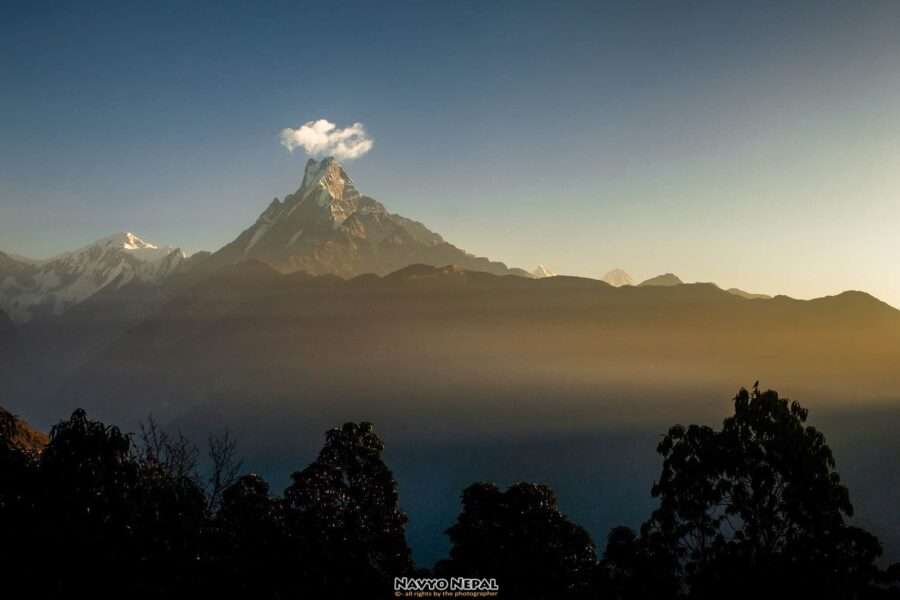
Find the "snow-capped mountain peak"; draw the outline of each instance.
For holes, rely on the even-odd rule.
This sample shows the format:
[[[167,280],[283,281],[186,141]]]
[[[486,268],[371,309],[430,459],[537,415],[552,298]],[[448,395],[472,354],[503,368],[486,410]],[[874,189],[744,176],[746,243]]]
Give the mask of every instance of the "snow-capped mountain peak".
[[[130,232],[121,232],[111,236],[102,241],[106,242],[110,245],[120,246],[124,249],[128,250],[149,249],[158,249],[158,246],[147,242]]]
[[[629,285],[634,285],[634,282],[631,276],[623,270],[619,268],[614,268],[608,272],[602,277],[602,281],[606,282],[615,287],[619,287]]]
[[[81,254],[97,249],[107,249],[115,251],[124,251],[130,256],[142,262],[148,263],[157,261],[166,257],[174,252],[185,258],[184,254],[180,249],[169,246],[158,246],[145,240],[130,232],[118,232],[94,242],[75,251],[62,254],[58,258]]]
[[[106,237],[73,251],[69,251],[44,261],[18,264],[15,271],[0,272],[0,308],[4,309],[17,321],[28,321],[37,313],[61,314],[70,307],[83,301],[104,289],[118,289],[130,283],[147,284],[158,284],[176,270],[186,257],[180,249],[152,244],[129,232],[121,232]]]
[[[296,192],[271,202],[252,225],[246,229],[233,241],[212,255],[203,268],[211,269],[253,258],[267,263],[281,271],[290,272],[301,270],[316,274],[330,273],[350,277],[365,273],[386,274],[417,263],[439,266],[455,264],[466,268],[504,274],[514,273],[523,277],[529,274],[470,254],[448,243],[421,223],[390,212],[380,202],[359,192],[340,162],[330,156],[320,160],[309,159],[305,165],[302,183]]]
[[[356,189],[352,180],[338,160],[332,157],[327,157],[319,161],[309,159],[305,168],[303,181],[297,194],[302,200],[315,195],[320,207],[334,202],[351,201],[360,195]]]
[[[556,274],[548,269],[542,264],[540,264],[530,273],[532,277],[537,279],[551,277],[555,276]]]

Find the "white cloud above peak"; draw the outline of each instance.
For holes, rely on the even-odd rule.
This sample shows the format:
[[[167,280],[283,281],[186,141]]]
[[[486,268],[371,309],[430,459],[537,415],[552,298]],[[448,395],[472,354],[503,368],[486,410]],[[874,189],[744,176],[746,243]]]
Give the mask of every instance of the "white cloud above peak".
[[[280,133],[280,143],[291,152],[298,148],[302,148],[309,156],[333,156],[340,160],[345,160],[358,158],[366,154],[373,146],[374,142],[368,135],[362,123],[357,122],[345,128],[339,128],[333,123],[325,119],[320,119],[313,121],[308,121],[298,128],[285,128]]]

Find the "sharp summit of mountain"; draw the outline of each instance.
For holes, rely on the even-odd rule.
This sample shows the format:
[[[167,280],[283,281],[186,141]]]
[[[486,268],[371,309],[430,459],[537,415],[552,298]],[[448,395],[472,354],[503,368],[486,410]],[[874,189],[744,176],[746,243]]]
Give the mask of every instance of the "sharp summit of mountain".
[[[206,268],[213,269],[252,258],[260,260],[283,272],[306,271],[312,274],[333,274],[348,278],[367,273],[383,275],[415,263],[437,266],[453,264],[469,269],[499,274],[514,274],[529,278],[529,273],[466,252],[454,246],[419,222],[391,213],[378,201],[360,193],[341,163],[332,157],[320,160],[308,159],[300,187],[282,200],[274,199],[250,227],[204,262]]]
[[[680,285],[684,283],[681,279],[672,273],[665,273],[646,280],[639,284],[640,287],[656,286],[663,287],[668,287]]]

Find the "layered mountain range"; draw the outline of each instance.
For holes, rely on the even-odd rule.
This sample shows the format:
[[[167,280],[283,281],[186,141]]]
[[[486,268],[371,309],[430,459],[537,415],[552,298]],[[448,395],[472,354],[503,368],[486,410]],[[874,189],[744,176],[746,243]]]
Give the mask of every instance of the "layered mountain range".
[[[379,201],[360,193],[342,165],[333,158],[307,161],[300,187],[282,200],[274,199],[251,226],[215,253],[200,252],[188,258],[179,248],[154,244],[126,231],[45,260],[35,260],[0,251],[0,308],[18,323],[57,318],[78,305],[81,318],[89,319],[101,306],[110,320],[133,319],[154,309],[181,287],[209,275],[226,266],[256,259],[283,273],[302,271],[312,275],[335,275],[346,278],[369,273],[382,276],[413,264],[436,266],[454,265],[465,270],[533,278],[549,278],[557,275],[541,264],[530,273],[483,257],[475,256],[449,243],[421,223],[388,211]],[[601,280],[617,287],[635,285],[633,278],[621,269],[612,269]],[[670,272],[641,282],[640,286],[670,286],[684,283]],[[732,288],[728,292],[750,300],[769,297]]]
[[[636,284],[621,268],[609,272],[602,281],[555,275],[543,266],[530,273],[464,252],[416,221],[389,212],[381,203],[360,193],[342,166],[333,159],[307,162],[300,189],[266,208],[255,223],[218,251],[186,257],[179,249],[152,244],[130,233],[121,233],[42,262],[0,253],[0,356],[3,360],[2,393],[44,401],[55,415],[58,402],[84,404],[87,394],[104,409],[118,408],[143,415],[159,399],[188,406],[210,396],[237,397],[257,389],[262,395],[287,393],[281,385],[334,385],[339,371],[352,365],[357,383],[378,389],[370,377],[399,378],[413,364],[428,374],[443,363],[465,381],[471,368],[487,381],[512,360],[517,368],[502,375],[503,381],[529,381],[550,371],[569,373],[576,364],[588,380],[630,355],[633,366],[650,358],[663,365],[671,354],[687,361],[696,347],[691,369],[701,369],[704,360],[720,361],[730,343],[723,332],[761,333],[792,347],[798,323],[814,322],[803,344],[820,328],[848,337],[866,331],[866,348],[880,348],[877,334],[896,330],[899,312],[863,294],[806,302],[721,289],[712,284],[686,284],[671,272]],[[873,329],[834,326],[839,322],[869,323],[874,319],[885,326]],[[795,362],[817,366],[804,345]],[[410,384],[425,390],[444,374]],[[846,340],[833,342],[844,349],[859,346]],[[115,399],[124,393],[131,401],[119,406]],[[751,353],[745,366],[757,364]]]
[[[259,261],[248,261],[221,269],[198,286],[178,292],[160,311],[138,324],[77,370],[58,396],[66,402],[88,402],[92,410],[124,419],[134,411],[171,417],[209,411],[234,411],[256,420],[258,411],[284,416],[298,401],[307,422],[315,414],[378,416],[401,410],[404,419],[439,418],[443,423],[497,409],[496,419],[512,405],[517,419],[564,418],[575,404],[601,421],[602,412],[593,414],[595,390],[641,387],[648,372],[656,386],[738,381],[758,373],[798,388],[840,391],[865,396],[900,385],[900,348],[891,341],[900,335],[900,312],[864,293],[852,292],[808,302],[783,297],[750,302],[710,284],[614,287],[598,280],[559,276],[539,279],[499,276],[452,267],[410,266],[383,277],[371,273],[346,280],[329,275],[284,274]]]
[[[39,261],[0,252],[0,306],[17,322],[27,322],[37,318],[58,316],[95,295],[143,286],[162,287],[171,283],[172,275],[205,275],[225,266],[249,260],[259,260],[282,272],[304,271],[313,275],[328,274],[349,277],[365,273],[386,274],[412,264],[441,266],[451,264],[467,269],[502,275],[532,276],[525,271],[470,254],[449,243],[419,222],[389,212],[381,203],[359,192],[341,164],[332,157],[320,161],[308,160],[299,190],[281,200],[275,198],[254,223],[233,241],[214,253],[201,252],[189,258],[178,248],[156,245],[127,232],[114,234],[77,250]]]

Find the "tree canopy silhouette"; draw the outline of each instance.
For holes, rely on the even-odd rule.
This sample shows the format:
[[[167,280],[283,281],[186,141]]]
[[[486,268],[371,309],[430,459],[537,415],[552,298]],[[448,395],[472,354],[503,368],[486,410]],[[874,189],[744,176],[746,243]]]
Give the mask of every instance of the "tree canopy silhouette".
[[[22,423],[0,409],[0,559],[3,565],[40,555],[43,564],[89,560],[117,564],[103,579],[101,589],[135,598],[244,593],[257,598],[310,597],[387,597],[394,577],[414,575],[396,483],[383,458],[384,445],[370,423],[349,423],[326,432],[325,444],[314,462],[294,475],[282,498],[271,496],[269,485],[254,473],[239,477],[234,440],[227,436],[210,440],[210,476],[204,480],[198,468],[198,449],[182,435],[163,431],[151,418],[136,442],[117,428],[89,419],[81,409],[54,427],[45,448],[42,434],[22,431]],[[520,482],[503,491],[493,484],[477,483],[464,489],[458,521],[446,531],[451,541],[450,557],[436,566],[434,575],[497,579],[502,597],[538,600],[564,598],[754,598],[765,595],[842,599],[899,598],[900,564],[881,571],[877,563],[882,547],[873,535],[848,523],[854,509],[823,434],[807,424],[806,409],[754,386],[752,391],[741,390],[734,399],[734,411],[719,430],[698,425],[672,427],[657,448],[663,459],[661,475],[651,490],[660,503],[638,534],[625,526],[611,530],[600,562],[588,532],[562,515],[553,491],[547,486]],[[43,569],[46,597],[70,597],[83,590],[97,596],[96,581],[77,572]]]
[[[763,392],[756,387],[750,392],[742,388],[734,400],[734,415],[725,419],[721,431],[698,425],[672,427],[657,448],[664,460],[660,478],[651,491],[661,504],[643,528],[644,545],[662,544],[668,548],[694,598],[751,597],[766,593],[797,593],[806,597],[854,598],[877,589],[880,573],[874,561],[882,554],[878,540],[869,533],[846,523],[853,511],[848,492],[835,469],[835,460],[823,434],[807,424],[807,410],[770,390]]]
[[[641,536],[628,527],[615,527],[610,531],[602,561],[598,564],[598,573],[595,584],[603,597],[622,599],[664,599],[676,597],[682,586],[678,574],[678,563],[672,551],[659,535],[650,534]]]
[[[305,469],[292,475],[293,483],[285,492],[285,515],[292,547],[305,566],[307,585],[332,593],[340,591],[366,593],[370,595],[389,590],[394,577],[408,574],[412,568],[411,554],[405,539],[406,515],[400,510],[396,483],[391,472],[382,460],[384,445],[371,423],[347,423],[326,433],[326,442],[317,459]]]
[[[438,572],[457,576],[498,579],[501,596],[508,598],[543,599],[588,597],[596,563],[595,547],[587,532],[560,513],[555,495],[549,486],[525,483],[515,484],[504,492],[492,484],[478,483],[468,487],[463,493],[463,509],[456,523],[446,531],[452,543],[449,560],[438,566]]]
[[[40,456],[40,474],[43,491],[42,524],[49,551],[59,558],[72,560],[85,555],[108,560],[132,557],[136,550],[134,524],[136,520],[138,501],[136,490],[139,477],[138,466],[131,454],[131,440],[116,427],[89,420],[83,410],[76,410],[69,420],[60,422],[51,431],[49,444]]]

